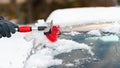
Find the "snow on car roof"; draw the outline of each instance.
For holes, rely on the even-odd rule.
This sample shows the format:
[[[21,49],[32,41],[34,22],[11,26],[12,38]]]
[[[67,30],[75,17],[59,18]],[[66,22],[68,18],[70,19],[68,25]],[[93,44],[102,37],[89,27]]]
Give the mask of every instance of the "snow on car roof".
[[[72,8],[64,9],[60,9],[53,11],[47,19],[46,22],[51,22],[49,21],[53,20],[53,23],[57,25],[64,26],[62,27],[69,25],[76,25],[80,24],[79,25],[83,24],[98,23],[113,22],[117,21],[118,23],[120,20],[120,14],[119,16],[120,8],[118,7],[92,7],[88,8]]]

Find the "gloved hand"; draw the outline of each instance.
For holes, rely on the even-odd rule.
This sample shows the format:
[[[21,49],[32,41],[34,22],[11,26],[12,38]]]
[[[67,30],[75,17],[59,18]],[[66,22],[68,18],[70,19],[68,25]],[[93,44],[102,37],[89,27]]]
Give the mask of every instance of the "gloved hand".
[[[0,17],[0,38],[5,37],[9,37],[7,38],[11,37],[11,32],[13,35],[16,31],[15,28],[19,27],[17,25],[6,20],[1,16]]]

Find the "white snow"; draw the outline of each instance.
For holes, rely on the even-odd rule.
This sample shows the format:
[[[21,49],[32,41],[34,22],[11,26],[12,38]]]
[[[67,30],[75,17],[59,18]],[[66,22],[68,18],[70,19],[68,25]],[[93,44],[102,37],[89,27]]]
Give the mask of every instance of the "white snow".
[[[49,42],[46,37],[43,33],[44,32],[38,31],[40,32],[36,31],[32,31],[34,32],[28,33],[25,37],[25,39],[28,41],[33,40],[33,47],[34,45],[33,52],[33,56],[32,54],[28,60],[27,60],[25,64],[25,68],[31,68],[35,67],[35,68],[39,67],[42,68],[46,68],[52,65],[57,65],[62,64],[62,60],[60,59],[54,59],[54,56],[59,54],[64,53],[70,52],[75,49],[87,49],[90,54],[93,55],[95,54],[91,51],[92,48],[87,45],[86,45],[82,43],[80,44],[76,42],[71,40],[60,39],[59,38],[57,42],[53,43]],[[45,46],[46,44],[46,48],[42,48],[44,44]],[[38,22],[38,26],[39,24],[41,22]]]
[[[35,23],[35,26],[47,26],[47,25],[44,20],[45,19],[41,19],[36,22],[38,23]]]
[[[8,38],[4,38],[0,39],[0,68],[23,68],[24,64],[24,60],[25,61],[28,54],[32,45],[32,43],[30,42],[26,42],[23,38],[24,34],[16,33],[16,34],[12,36],[14,37]]]
[[[66,33],[63,34],[68,35],[74,36],[82,33],[76,32],[70,31],[72,32]]]
[[[94,35],[101,36],[101,34],[99,30],[92,30],[88,32],[87,33],[87,34]]]
[[[39,32],[35,31],[34,32],[28,33],[25,38],[27,41],[31,41],[30,42],[26,42],[22,37],[26,35],[23,33],[18,33],[14,34],[11,38],[4,38],[0,39],[0,68],[24,68],[22,67],[29,68],[45,68],[52,65],[57,65],[62,64],[62,59],[54,59],[54,56],[59,54],[64,53],[70,52],[75,49],[87,49],[90,54],[93,55],[95,54],[90,50],[93,49],[89,46],[83,43],[78,43],[74,41],[70,40],[63,39],[59,39],[56,43],[50,43],[44,35],[43,32]],[[115,22],[119,23],[120,19],[120,14],[119,16],[120,8],[118,7],[110,7],[106,8],[102,7],[92,7],[90,8],[80,8],[64,9],[60,9],[55,11],[47,18],[46,22],[51,22],[52,19],[55,26],[56,25],[60,25],[61,27],[75,25],[83,25],[92,23],[96,23]],[[113,31],[111,32],[119,33],[120,31],[120,27],[116,25],[112,25],[114,26],[107,27],[102,29],[102,31],[109,32]],[[112,35],[108,36],[102,37],[102,40],[105,41],[119,41],[119,37],[115,35]],[[99,32],[100,31],[93,30],[95,31],[91,31],[90,34],[96,34],[100,35]],[[40,19],[36,25],[44,25],[46,24],[42,24],[40,23],[45,21],[42,20],[42,21]],[[46,48],[42,48],[42,46],[45,44],[47,46]],[[75,35],[77,34],[72,32],[72,33],[70,34]],[[99,37],[98,39],[100,39]],[[69,67],[69,64],[68,65]]]
[[[52,20],[55,25],[60,25],[62,27],[73,25],[80,25],[94,23],[102,23],[109,22],[113,22],[117,21],[118,22],[120,21],[120,17],[119,13],[120,11],[120,7],[92,7],[90,8],[74,8],[64,9],[60,9],[53,11],[47,19],[46,22],[50,22]]]
[[[120,24],[116,23],[113,24],[113,25],[106,27],[100,30],[103,32],[107,32],[114,33],[120,33]]]
[[[51,56],[47,55],[35,54],[36,55],[32,55],[26,63],[26,64],[25,68],[47,68],[48,66],[61,64],[62,62],[62,60],[56,59],[55,59]]]
[[[73,67],[75,65],[71,63],[69,63],[65,65],[68,67]]]
[[[90,54],[93,55],[95,54],[90,50],[93,49],[89,46],[84,44],[80,44],[71,40],[60,39],[62,40],[58,40],[57,42],[49,44],[46,44],[47,47],[42,49],[39,49],[35,54],[30,57],[26,63],[26,67],[24,68],[34,68],[32,67],[38,68],[36,67],[44,68],[48,67],[52,65],[57,65],[62,64],[62,59],[54,59],[54,56],[62,53],[67,53],[73,51],[71,50],[80,49],[87,49]]]

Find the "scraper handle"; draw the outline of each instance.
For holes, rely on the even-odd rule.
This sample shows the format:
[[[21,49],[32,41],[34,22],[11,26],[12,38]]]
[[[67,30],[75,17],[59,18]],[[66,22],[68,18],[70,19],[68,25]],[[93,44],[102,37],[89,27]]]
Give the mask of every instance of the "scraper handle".
[[[21,32],[29,32],[35,30],[42,31],[46,29],[48,27],[44,26],[40,26],[35,28],[33,28],[30,26],[19,26],[16,30],[16,31]]]

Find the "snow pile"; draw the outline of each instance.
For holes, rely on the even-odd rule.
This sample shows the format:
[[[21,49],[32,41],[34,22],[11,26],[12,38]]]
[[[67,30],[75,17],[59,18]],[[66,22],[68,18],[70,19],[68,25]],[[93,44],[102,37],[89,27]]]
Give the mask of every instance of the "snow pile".
[[[60,39],[62,40],[58,40],[57,42],[49,44],[51,43],[46,43],[46,48],[40,49],[34,54],[30,56],[30,57],[26,63],[26,64],[25,68],[34,68],[32,67],[38,68],[36,67],[41,68],[46,68],[53,65],[57,65],[62,64],[62,59],[54,59],[54,56],[59,54],[64,53],[71,52],[72,50],[79,49],[87,49],[90,54],[93,55],[95,54],[91,51],[92,48],[87,45],[83,44],[80,44],[74,41],[70,40]]]
[[[113,25],[106,27],[102,29],[100,30],[104,32],[116,33],[120,33],[120,24],[116,23],[113,24]]]
[[[33,48],[31,49],[32,51],[32,53],[28,59],[25,63],[25,68],[34,68],[32,67],[38,68],[36,67],[41,68],[46,68],[53,65],[57,65],[62,64],[62,60],[60,59],[54,59],[54,56],[59,54],[64,53],[71,52],[72,50],[79,49],[87,49],[90,54],[93,55],[95,54],[91,51],[92,48],[87,45],[82,43],[83,44],[80,44],[76,42],[71,40],[60,39],[59,38],[57,42],[53,43],[49,42],[45,35],[44,35],[43,31],[35,31],[28,33],[25,37],[25,38],[27,41],[34,40],[32,41],[33,43]],[[38,26],[43,22],[38,21],[40,22],[36,23],[37,27]],[[44,48],[44,44],[45,46],[47,48]],[[45,22],[44,24],[46,24]]]
[[[40,19],[36,22],[38,23],[35,23],[35,26],[47,26],[47,23],[45,23],[44,19]]]
[[[93,23],[100,23],[113,22],[118,21],[119,23],[120,19],[120,15],[117,14],[120,12],[120,8],[118,7],[98,7],[94,8],[96,7],[92,7],[90,8],[76,8],[64,9],[60,9],[56,10],[50,14],[51,15],[47,18],[46,22],[51,22],[52,19],[54,21],[52,22],[56,25],[60,25],[62,27],[74,25],[81,25]]]
[[[65,65],[68,67],[73,67],[75,65],[71,63],[69,63]]]
[[[92,30],[88,32],[87,33],[87,34],[94,35],[101,36],[101,34],[99,30]]]
[[[26,57],[27,57],[29,52],[32,47],[32,43],[30,42],[26,42],[23,38],[25,34],[26,33],[20,34],[22,33],[18,33],[14,34],[11,38],[4,38],[0,39],[0,68],[23,68],[24,64],[25,60],[26,62]]]
[[[72,31],[68,33],[64,33],[65,35],[69,35],[74,36],[82,33]]]
[[[52,56],[39,54],[34,54],[36,55],[32,55],[26,63],[25,68],[46,68],[52,65],[57,65],[62,63],[62,61],[58,59],[54,59]]]

